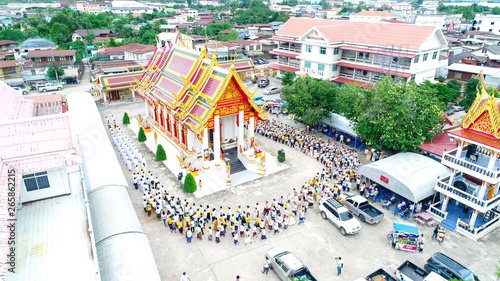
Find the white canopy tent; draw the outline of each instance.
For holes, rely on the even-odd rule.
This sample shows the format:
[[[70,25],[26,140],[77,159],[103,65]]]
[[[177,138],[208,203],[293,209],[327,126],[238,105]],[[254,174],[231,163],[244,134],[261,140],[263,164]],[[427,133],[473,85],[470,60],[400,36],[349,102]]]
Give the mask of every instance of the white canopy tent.
[[[350,135],[354,137],[358,136],[354,130],[349,120],[346,118],[340,115],[334,113],[330,113],[330,118],[326,118],[321,121],[321,122],[331,126]]]
[[[428,157],[414,153],[400,153],[376,162],[371,163],[360,167],[358,171],[366,177],[392,191],[400,195],[413,202],[418,202],[434,194],[435,192],[434,188],[437,178],[446,176],[450,174],[450,170],[440,163]]]

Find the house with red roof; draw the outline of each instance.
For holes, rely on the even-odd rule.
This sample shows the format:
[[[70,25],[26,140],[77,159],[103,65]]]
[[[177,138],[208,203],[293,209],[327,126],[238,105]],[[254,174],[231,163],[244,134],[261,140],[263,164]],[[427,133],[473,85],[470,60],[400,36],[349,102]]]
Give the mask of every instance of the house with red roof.
[[[309,74],[311,77],[334,81],[340,84],[349,83],[360,83],[368,88],[384,76],[389,75],[393,78],[399,77],[405,81],[415,80],[416,83],[434,79],[436,70],[440,66],[438,60],[439,53],[447,48],[447,43],[441,30],[432,26],[419,26],[403,24],[372,23],[368,25],[362,22],[339,21],[320,19],[290,18],[271,40],[278,42],[278,47],[269,53],[278,57],[278,61],[268,67],[278,70],[278,76],[282,76],[287,70],[299,75]]]

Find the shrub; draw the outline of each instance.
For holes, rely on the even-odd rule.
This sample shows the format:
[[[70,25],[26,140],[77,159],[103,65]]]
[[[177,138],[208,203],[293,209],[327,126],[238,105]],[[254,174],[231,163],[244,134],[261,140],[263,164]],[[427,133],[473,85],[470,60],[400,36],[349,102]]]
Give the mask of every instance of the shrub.
[[[123,124],[127,125],[125,124],[130,124],[130,119],[127,113],[128,112],[125,112],[123,118],[123,122],[122,120]]]
[[[188,173],[185,178],[184,185],[184,191],[188,193],[194,193],[197,189],[197,185],[195,181],[194,176],[190,173]]]
[[[156,160],[159,161],[163,161],[167,159],[166,153],[164,149],[161,144],[159,144],[157,145],[156,156]]]
[[[439,76],[438,79],[439,82],[442,83],[446,80],[445,77],[441,76]]]
[[[138,140],[139,142],[143,142],[147,140],[147,138],[144,131],[142,127],[141,127],[138,134]]]

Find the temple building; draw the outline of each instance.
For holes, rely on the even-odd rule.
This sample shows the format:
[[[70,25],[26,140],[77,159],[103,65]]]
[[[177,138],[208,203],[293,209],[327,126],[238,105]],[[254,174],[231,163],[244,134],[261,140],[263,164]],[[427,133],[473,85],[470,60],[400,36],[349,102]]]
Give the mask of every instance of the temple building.
[[[200,170],[216,170],[226,175],[230,186],[230,175],[244,170],[248,170],[260,175],[266,175],[266,157],[255,142],[254,129],[257,121],[266,119],[267,114],[263,112],[263,107],[256,105],[253,100],[255,92],[249,92],[237,73],[235,63],[230,64],[225,68],[221,67],[215,55],[210,57],[204,47],[200,52],[183,46],[181,41],[156,50],[144,73],[138,82],[135,91],[144,99],[146,115],[140,123],[147,131],[151,130],[167,140],[170,146],[175,148],[178,160],[177,165],[196,176]]]
[[[500,183],[500,100],[486,92],[486,88],[483,78],[478,88],[477,97],[462,121],[461,128],[447,132],[451,140],[456,140],[458,147],[449,151],[444,151],[441,163],[451,168],[450,174],[437,180],[435,189],[441,196],[441,201],[431,206],[430,211],[435,217],[441,221],[441,225],[458,232],[469,238],[476,240],[482,237],[500,225],[500,217],[499,213],[500,197],[499,189]]]

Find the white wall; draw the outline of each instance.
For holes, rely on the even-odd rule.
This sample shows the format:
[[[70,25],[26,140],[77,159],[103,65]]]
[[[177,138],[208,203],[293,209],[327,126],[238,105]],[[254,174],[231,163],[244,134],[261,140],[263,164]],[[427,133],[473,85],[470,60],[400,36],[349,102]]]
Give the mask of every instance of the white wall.
[[[48,180],[49,180],[50,187],[45,189],[30,191],[28,192],[23,180],[22,182],[22,186],[20,190],[20,201],[23,203],[40,200],[57,196],[61,195],[70,194],[71,192],[69,185],[68,173],[74,170],[78,170],[78,166],[73,166],[75,167],[71,167],[52,170],[47,171]]]
[[[230,116],[222,117],[221,119],[222,129],[222,133],[221,131],[223,141],[231,139],[235,140],[237,135],[237,131],[236,120],[237,115],[232,115]]]
[[[431,69],[426,71],[420,72],[415,74],[415,81],[418,85],[419,84],[427,80],[431,81],[433,80],[435,75],[436,69]]]

